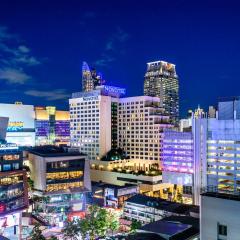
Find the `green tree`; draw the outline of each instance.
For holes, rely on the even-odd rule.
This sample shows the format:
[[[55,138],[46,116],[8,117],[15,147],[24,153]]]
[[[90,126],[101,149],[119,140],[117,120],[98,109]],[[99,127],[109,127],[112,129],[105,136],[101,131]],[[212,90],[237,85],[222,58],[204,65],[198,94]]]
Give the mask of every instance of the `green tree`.
[[[59,239],[55,236],[51,236],[48,240],[57,240]]]
[[[78,234],[79,236],[80,230],[79,225],[77,221],[69,221],[63,230],[63,236],[65,240],[71,239],[72,240],[77,240],[78,238]]]
[[[107,210],[99,207],[95,205],[93,205],[89,207],[88,212],[85,219],[88,221],[89,228],[89,232],[90,238],[91,240],[96,238],[98,236],[104,237],[106,234],[108,228],[107,217]]]
[[[178,191],[177,194],[177,202],[183,203],[183,197],[180,191]]]
[[[105,237],[109,228],[112,232],[119,228],[119,222],[117,217],[114,213],[110,212],[103,208],[101,208],[95,205],[93,205],[88,208],[88,210],[84,219],[80,219],[76,221],[68,222],[66,227],[65,227],[63,231],[64,235],[64,239],[68,239],[75,240],[77,239],[80,234],[84,240],[85,239],[86,239],[87,234],[89,234],[90,239],[93,240],[97,237]]]
[[[138,221],[135,219],[133,219],[130,227],[131,228],[131,232],[136,232],[137,229],[141,228],[142,225],[140,221]]]
[[[46,240],[46,239],[42,234],[42,230],[40,230],[40,225],[38,224],[36,224],[33,229],[30,235],[30,239],[33,240]]]
[[[113,212],[109,212],[107,217],[108,227],[112,232],[112,236],[113,234],[113,232],[119,229],[119,219],[115,213]]]
[[[30,190],[33,190],[34,186],[34,181],[30,178],[27,179],[28,186]]]
[[[88,233],[90,228],[89,223],[90,222],[86,219],[81,219],[83,220],[78,220],[79,228],[82,239],[86,239],[87,233]]]

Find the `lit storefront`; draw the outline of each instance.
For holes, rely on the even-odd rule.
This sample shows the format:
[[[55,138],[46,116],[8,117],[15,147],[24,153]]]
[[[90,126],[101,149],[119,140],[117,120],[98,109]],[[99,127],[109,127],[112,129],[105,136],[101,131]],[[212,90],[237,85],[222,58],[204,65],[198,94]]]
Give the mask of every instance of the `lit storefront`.
[[[85,156],[78,152],[69,152],[67,150],[53,146],[42,146],[40,147],[36,147],[29,152],[29,166],[31,170],[31,177],[34,182],[34,188],[36,189],[33,194],[36,199],[34,206],[34,214],[42,218],[51,225],[62,226],[66,220],[81,216],[85,214],[86,206],[86,193],[90,191],[91,187],[89,174],[89,170],[85,161]]]
[[[16,144],[1,144],[0,147],[0,229],[4,230],[6,228],[10,227],[14,227],[14,232],[16,234],[20,219],[22,210],[26,209],[28,206],[28,199],[27,180],[26,171],[22,169],[22,152],[18,148]]]

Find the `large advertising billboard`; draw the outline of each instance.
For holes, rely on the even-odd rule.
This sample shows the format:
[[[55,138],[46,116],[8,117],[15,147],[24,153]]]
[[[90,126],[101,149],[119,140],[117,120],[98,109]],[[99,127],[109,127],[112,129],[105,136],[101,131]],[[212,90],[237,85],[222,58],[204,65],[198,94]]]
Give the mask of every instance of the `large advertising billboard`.
[[[0,116],[3,117],[8,117],[9,119],[6,138],[7,142],[11,143],[15,143],[19,146],[34,146],[35,144],[35,116],[34,107],[33,105],[13,104],[5,104],[1,103],[0,106]]]

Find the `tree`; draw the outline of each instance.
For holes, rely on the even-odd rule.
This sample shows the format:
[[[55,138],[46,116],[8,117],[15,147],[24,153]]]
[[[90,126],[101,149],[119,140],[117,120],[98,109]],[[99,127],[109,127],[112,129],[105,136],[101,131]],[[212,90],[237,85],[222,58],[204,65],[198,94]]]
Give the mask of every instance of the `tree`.
[[[48,240],[57,240],[59,239],[55,236],[51,236]]]
[[[77,240],[78,238],[78,234],[79,236],[80,230],[79,225],[77,221],[69,221],[66,226],[63,230],[64,239],[66,240],[70,239],[73,240]]]
[[[30,235],[30,239],[33,240],[46,240],[46,239],[42,234],[42,230],[40,230],[40,225],[38,224],[36,224],[33,229]]]
[[[88,221],[89,230],[90,240],[95,239],[96,236],[99,236],[104,237],[106,234],[108,228],[107,217],[107,210],[99,207],[95,205],[93,205],[89,207],[88,212],[85,219]]]
[[[183,203],[183,197],[180,191],[178,191],[177,194],[177,202]]]
[[[118,219],[116,215],[112,212],[110,212],[103,208],[101,208],[95,205],[93,205],[88,208],[88,210],[84,219],[80,219],[75,221],[69,222],[63,231],[64,235],[64,239],[66,239],[76,240],[80,234],[81,235],[82,239],[86,239],[86,236],[89,235],[90,239],[93,240],[97,237],[105,237],[107,233],[107,232],[109,228],[112,232],[118,229],[119,225]]]
[[[137,229],[141,228],[142,225],[140,221],[138,221],[135,219],[133,219],[130,227],[131,228],[131,232],[136,232]]]
[[[112,231],[112,236],[113,234],[113,232],[119,229],[119,219],[115,213],[113,212],[109,212],[108,215],[107,220],[108,224],[108,228]]]
[[[30,190],[33,190],[34,186],[34,181],[30,178],[27,179],[28,186]]]
[[[89,230],[89,221],[86,219],[81,219],[83,220],[78,220],[79,228],[82,239],[86,239],[87,234]]]

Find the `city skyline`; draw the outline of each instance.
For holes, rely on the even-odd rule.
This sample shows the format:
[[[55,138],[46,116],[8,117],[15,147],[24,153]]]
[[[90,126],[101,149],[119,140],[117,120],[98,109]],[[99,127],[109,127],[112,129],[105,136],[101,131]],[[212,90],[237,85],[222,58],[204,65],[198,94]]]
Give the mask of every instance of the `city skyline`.
[[[1,93],[0,102],[12,103],[16,101],[21,101],[25,104],[44,105],[55,105],[64,109],[68,109],[68,99],[72,92],[81,91],[81,68],[83,60],[103,73],[104,80],[111,85],[127,88],[127,96],[138,96],[143,95],[144,76],[147,62],[161,60],[173,63],[179,76],[180,96],[180,115],[185,116],[188,109],[196,108],[198,104],[204,108],[217,102],[217,97],[238,95],[236,78],[239,74],[238,62],[239,54],[239,34],[236,30],[240,21],[237,13],[238,5],[237,0],[227,4],[220,1],[202,2],[195,5],[187,1],[182,1],[167,3],[162,1],[149,4],[121,1],[115,8],[110,4],[94,1],[90,4],[73,0],[67,5],[61,0],[57,5],[43,1],[39,3],[34,3],[30,1],[14,1],[14,5],[6,1],[1,4],[2,12],[0,18],[0,79]]]

